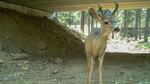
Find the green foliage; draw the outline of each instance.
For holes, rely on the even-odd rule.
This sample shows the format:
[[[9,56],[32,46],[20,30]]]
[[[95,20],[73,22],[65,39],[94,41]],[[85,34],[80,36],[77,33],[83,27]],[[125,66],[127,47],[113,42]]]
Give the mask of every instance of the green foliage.
[[[135,22],[136,16],[135,18],[136,14],[136,9],[120,9],[116,14],[116,20],[118,25],[122,25],[123,26],[125,19],[126,18],[127,23],[127,27],[134,27],[135,26]],[[69,20],[71,23],[72,24],[80,24],[81,16],[81,11],[71,11],[69,12],[60,12],[56,13],[58,14],[58,17],[57,17],[60,22],[64,23],[69,24]],[[141,24],[143,28],[145,25],[145,21],[146,9],[141,9]],[[91,17],[87,14],[89,13],[87,11],[85,15],[85,20],[86,22],[84,23],[87,23],[87,17]]]
[[[145,27],[145,19],[146,13],[146,9],[142,9],[141,18],[141,27]]]
[[[122,23],[123,25],[126,17],[127,25],[128,26],[130,27],[134,25],[135,19],[135,9],[121,9],[121,11],[120,9],[116,15],[116,17],[117,23],[121,25]]]
[[[115,81],[115,84],[125,84],[125,80],[121,79],[119,79]]]
[[[71,23],[72,24],[79,24],[80,20],[80,11],[76,11],[74,12],[58,12],[58,20],[63,23],[69,24],[70,21]]]
[[[135,46],[138,48],[150,49],[150,42],[146,42],[144,43],[140,43]]]

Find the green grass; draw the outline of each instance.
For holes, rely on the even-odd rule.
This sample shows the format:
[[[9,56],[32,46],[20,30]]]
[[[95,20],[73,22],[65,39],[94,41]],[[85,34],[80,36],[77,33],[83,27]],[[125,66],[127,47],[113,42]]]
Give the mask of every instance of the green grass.
[[[150,84],[150,82],[140,82],[137,84]]]
[[[115,84],[127,84],[123,78],[122,80],[120,79],[118,80],[117,81],[116,79]],[[144,82],[133,83],[136,84],[150,84],[150,81],[142,81]]]
[[[144,42],[146,43],[142,42],[144,43],[140,43],[136,45],[137,48],[150,49],[150,42]]]

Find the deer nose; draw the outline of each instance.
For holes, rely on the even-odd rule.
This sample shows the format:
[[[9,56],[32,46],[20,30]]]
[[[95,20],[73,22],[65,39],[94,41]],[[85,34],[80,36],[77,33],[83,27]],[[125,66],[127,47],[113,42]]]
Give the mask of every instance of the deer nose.
[[[115,27],[113,31],[115,32],[119,32],[120,30],[119,26],[118,28],[117,26],[116,29]]]

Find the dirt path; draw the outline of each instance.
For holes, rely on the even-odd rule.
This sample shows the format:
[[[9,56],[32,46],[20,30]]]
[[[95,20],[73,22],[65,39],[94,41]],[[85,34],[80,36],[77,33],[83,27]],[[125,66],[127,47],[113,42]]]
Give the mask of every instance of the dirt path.
[[[50,58],[46,59],[42,58],[25,58],[20,60],[16,59],[15,59],[9,54],[2,51],[1,50],[0,59],[4,61],[0,63],[0,84],[85,84],[87,75],[86,66],[86,58],[57,58],[59,57],[54,58]],[[105,70],[105,74],[104,76],[105,80],[105,84],[150,84],[150,57],[149,57],[145,55],[141,56],[137,56],[133,54],[132,55],[128,54],[108,54],[105,59],[106,59],[104,64]],[[92,80],[94,84],[98,84],[98,65],[96,62],[95,67],[95,68],[93,80]],[[24,55],[26,54],[20,53],[15,54],[18,55]]]

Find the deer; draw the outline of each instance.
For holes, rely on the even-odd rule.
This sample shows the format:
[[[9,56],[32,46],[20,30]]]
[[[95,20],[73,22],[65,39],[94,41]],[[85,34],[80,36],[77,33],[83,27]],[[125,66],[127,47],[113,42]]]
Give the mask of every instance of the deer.
[[[102,9],[102,7],[100,3],[98,3],[98,8],[97,12],[94,8],[89,8],[89,13],[92,18],[93,19],[97,20],[101,25],[101,31],[97,34],[92,34],[92,33],[87,36],[85,40],[85,51],[87,58],[87,67],[88,71],[87,84],[91,84],[92,75],[93,71],[93,69],[95,62],[94,58],[97,57],[98,57],[99,67],[99,84],[104,84],[103,81],[103,63],[105,54],[105,50],[107,46],[107,42],[109,35],[113,32],[119,32],[119,28],[118,27],[116,28],[114,27],[112,19],[116,11],[117,11],[119,6],[118,3],[115,2],[115,7],[112,13],[111,12],[112,11],[107,11],[105,12],[110,12],[110,15],[111,16],[106,15]]]

